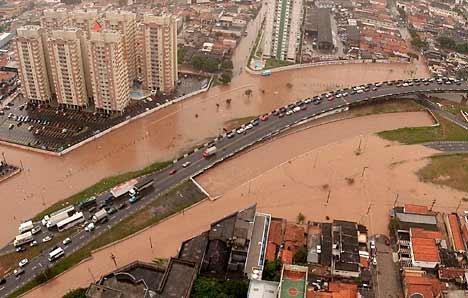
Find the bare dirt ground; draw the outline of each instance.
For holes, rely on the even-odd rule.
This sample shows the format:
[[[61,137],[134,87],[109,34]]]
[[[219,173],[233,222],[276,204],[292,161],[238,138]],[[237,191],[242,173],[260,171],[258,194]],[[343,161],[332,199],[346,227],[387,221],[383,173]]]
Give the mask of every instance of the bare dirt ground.
[[[257,203],[259,211],[294,220],[299,212],[303,212],[308,220],[325,220],[326,216],[358,221],[369,226],[371,233],[386,233],[388,210],[393,204],[398,192],[400,204],[408,202],[429,204],[434,197],[438,199],[435,208],[454,209],[463,193],[446,188],[420,182],[414,173],[426,164],[425,158],[436,151],[418,145],[406,146],[390,143],[371,134],[376,131],[407,126],[420,126],[432,124],[424,112],[411,113],[395,113],[362,117],[333,123],[310,129],[276,140],[225,163],[204,175],[199,180],[209,189],[223,193],[216,201],[206,201],[188,210],[121,242],[96,252],[92,258],[78,265],[57,278],[29,293],[26,297],[60,297],[70,288],[85,287],[96,278],[116,268],[110,254],[115,254],[118,267],[136,260],[150,261],[156,258],[168,258],[176,254],[181,242],[208,229],[210,223],[238,210]],[[232,168],[237,168],[236,183],[218,186],[215,182],[232,179]],[[246,161],[252,170],[239,170]],[[359,142],[361,142],[361,153],[356,155]],[[263,162],[268,153],[268,163]],[[209,181],[210,186],[203,181]]]

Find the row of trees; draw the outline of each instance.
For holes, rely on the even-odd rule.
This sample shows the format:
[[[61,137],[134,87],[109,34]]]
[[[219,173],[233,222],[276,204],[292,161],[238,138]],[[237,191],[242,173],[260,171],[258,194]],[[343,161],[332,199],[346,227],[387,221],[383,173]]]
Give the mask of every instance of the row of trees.
[[[247,297],[248,287],[248,282],[245,280],[232,280],[222,281],[212,278],[204,277],[200,276],[197,279],[192,290],[191,297],[196,298],[216,297],[223,298],[242,298]]]
[[[199,70],[206,72],[213,73],[221,71],[221,74],[219,79],[221,83],[226,84],[230,83],[232,79],[232,74],[233,64],[231,60],[227,59],[221,60],[217,58],[209,56],[199,55],[195,55],[192,57],[191,64],[194,69]]]

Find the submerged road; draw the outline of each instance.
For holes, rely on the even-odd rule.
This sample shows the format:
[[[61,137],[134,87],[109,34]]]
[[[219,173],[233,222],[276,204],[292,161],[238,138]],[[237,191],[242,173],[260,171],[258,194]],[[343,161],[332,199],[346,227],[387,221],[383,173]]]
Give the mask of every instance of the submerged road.
[[[183,181],[195,177],[209,168],[243,150],[257,143],[273,137],[295,125],[336,112],[344,111],[353,105],[403,95],[409,95],[425,93],[452,92],[468,93],[468,82],[437,81],[432,79],[430,81],[414,80],[379,83],[340,90],[311,98],[305,102],[305,99],[277,110],[268,114],[268,119],[264,121],[257,120],[258,124],[243,132],[239,133],[234,130],[219,136],[214,140],[174,161],[172,165],[160,171],[145,177],[151,177],[154,181],[154,187],[150,193],[140,200],[126,208],[112,215],[104,225],[97,225],[96,230],[88,233],[83,230],[72,236],[72,242],[67,246],[62,246],[65,251],[65,255],[69,255],[87,244],[93,239],[107,231],[114,225],[148,205],[154,199]],[[29,261],[28,265],[24,267],[25,272],[17,277],[12,274],[5,277],[6,281],[0,288],[0,296],[4,297],[33,279],[54,264],[48,261],[48,250]],[[203,157],[203,149],[213,145],[217,147],[216,154],[208,158]],[[98,204],[101,204],[108,191],[98,197]]]

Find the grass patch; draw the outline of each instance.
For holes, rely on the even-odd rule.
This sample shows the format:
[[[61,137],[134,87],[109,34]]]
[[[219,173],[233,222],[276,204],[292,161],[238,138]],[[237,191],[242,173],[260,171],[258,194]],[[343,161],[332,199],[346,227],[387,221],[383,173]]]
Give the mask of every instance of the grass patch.
[[[113,242],[126,237],[149,226],[157,223],[163,219],[184,209],[202,200],[205,196],[192,182],[187,181],[168,191],[156,199],[140,211],[128,217],[74,253],[63,258],[48,270],[46,278],[42,274],[26,284],[21,288],[12,293],[9,297],[16,297],[56,276],[72,267],[90,256],[92,251]],[[149,241],[147,244],[139,244],[142,245],[150,245]],[[105,228],[102,225],[100,229]],[[147,200],[152,198],[144,198]]]
[[[294,63],[286,61],[276,59],[272,58],[267,60],[266,61],[265,68],[263,69],[269,69],[286,66],[293,65]]]
[[[396,129],[398,130],[385,131],[378,133],[379,136],[390,141],[397,141],[404,144],[415,144],[434,141],[464,141],[468,140],[468,132],[462,128],[443,118],[439,117],[440,126],[436,127],[426,127],[406,128]]]
[[[431,157],[431,162],[416,173],[422,181],[450,187],[461,191],[468,192],[468,154],[453,154],[449,155],[439,155]]]
[[[135,171],[109,177],[103,179],[97,183],[74,195],[64,200],[58,202],[54,204],[38,214],[33,218],[33,221],[37,221],[41,220],[44,216],[60,209],[67,205],[71,204],[75,205],[89,197],[96,195],[105,191],[119,184],[134,178],[155,172],[162,169],[172,163],[168,161],[166,162],[157,162],[150,165],[140,170]]]
[[[258,117],[256,116],[246,116],[248,117],[244,117],[230,120],[225,122],[224,126],[226,130],[230,131],[231,130],[249,122],[254,119]]]
[[[409,99],[394,99],[392,100],[381,101],[371,104],[362,105],[353,107],[349,110],[353,115],[357,117],[369,115],[374,114],[391,113],[404,112],[410,112],[423,111],[426,109],[414,101]]]

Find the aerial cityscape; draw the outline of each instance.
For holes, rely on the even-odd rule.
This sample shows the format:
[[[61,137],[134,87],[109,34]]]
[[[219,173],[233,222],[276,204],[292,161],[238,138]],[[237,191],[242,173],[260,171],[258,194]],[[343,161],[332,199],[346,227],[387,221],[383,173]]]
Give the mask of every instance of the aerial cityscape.
[[[183,298],[468,298],[468,0],[0,0],[0,225],[0,297],[53,298]]]

